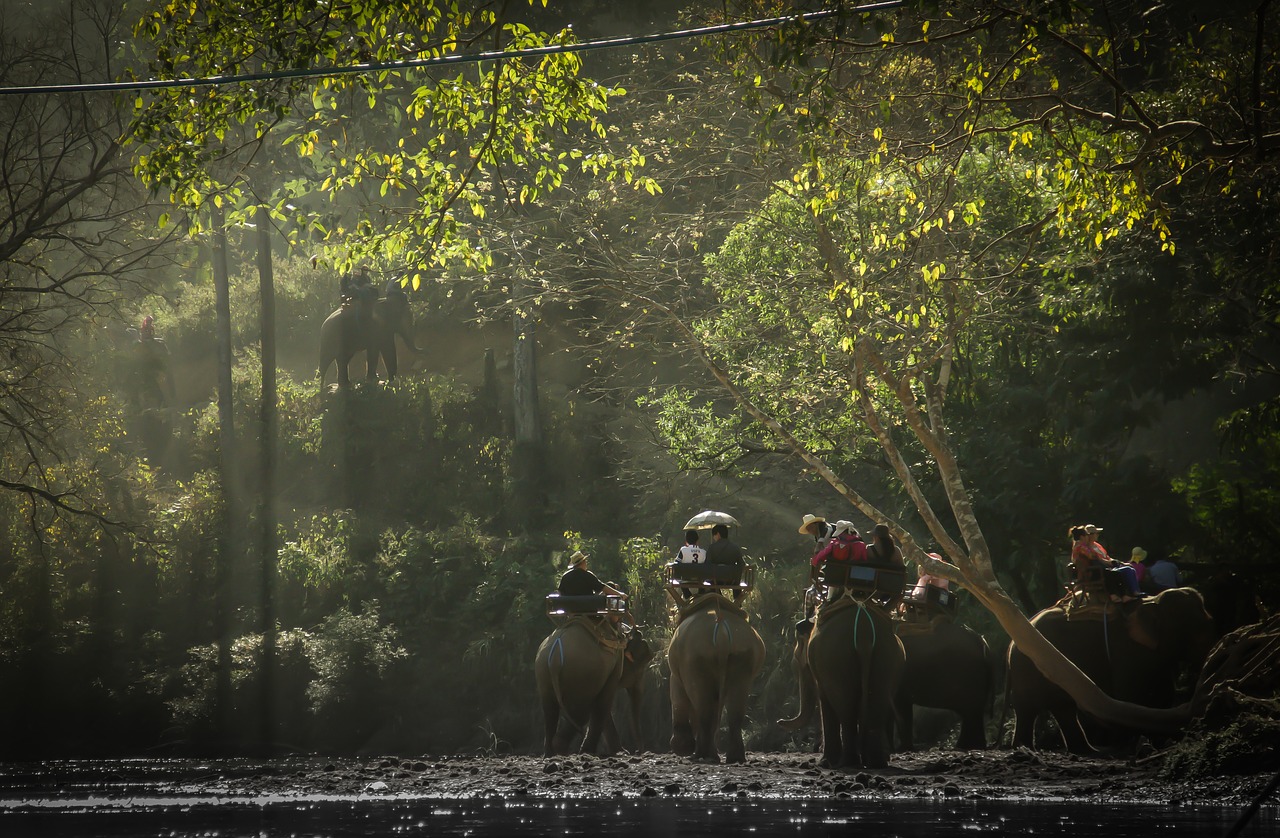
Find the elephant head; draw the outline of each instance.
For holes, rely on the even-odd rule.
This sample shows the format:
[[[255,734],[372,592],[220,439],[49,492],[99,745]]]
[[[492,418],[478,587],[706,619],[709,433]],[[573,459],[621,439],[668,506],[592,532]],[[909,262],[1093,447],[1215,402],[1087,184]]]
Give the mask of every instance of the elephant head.
[[[1198,671],[1218,637],[1213,619],[1205,607],[1202,595],[1193,588],[1184,587],[1169,589],[1141,603],[1130,616],[1128,630],[1129,637],[1148,651],[1154,658],[1178,666],[1188,666]]]

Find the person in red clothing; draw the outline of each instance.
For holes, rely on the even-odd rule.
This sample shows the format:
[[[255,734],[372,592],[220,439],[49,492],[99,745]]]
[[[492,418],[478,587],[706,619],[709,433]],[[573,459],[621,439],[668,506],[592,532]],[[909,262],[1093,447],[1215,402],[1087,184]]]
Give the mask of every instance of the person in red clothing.
[[[851,522],[842,520],[836,523],[834,534],[829,542],[812,557],[811,564],[811,579],[817,581],[820,568],[828,561],[845,562],[865,562],[867,558],[867,548],[858,531]]]
[[[1125,563],[1112,559],[1104,547],[1098,541],[1098,536],[1104,529],[1091,524],[1074,526],[1068,533],[1073,540],[1072,560],[1079,572],[1092,567],[1102,567],[1105,571],[1119,573],[1123,579],[1127,594],[1124,599],[1143,597],[1134,568]]]

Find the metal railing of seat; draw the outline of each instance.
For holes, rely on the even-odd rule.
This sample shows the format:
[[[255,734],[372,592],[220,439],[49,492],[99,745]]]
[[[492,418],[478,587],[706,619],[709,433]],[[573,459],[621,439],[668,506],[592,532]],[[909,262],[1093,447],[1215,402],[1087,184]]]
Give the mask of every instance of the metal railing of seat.
[[[594,615],[607,616],[613,614],[625,614],[627,610],[626,599],[620,596],[609,594],[585,595],[564,595],[557,592],[546,595],[545,601],[546,615],[553,619],[582,615]]]
[[[922,615],[930,617],[955,614],[957,601],[956,592],[933,585],[925,585],[924,590],[925,595],[923,599],[918,599],[914,596],[917,586],[907,586],[903,592],[903,601],[904,609],[908,616],[918,616]]]
[[[664,566],[664,583],[670,589],[693,590],[729,589],[745,592],[753,589],[755,581],[755,567],[750,565],[738,565],[672,562]]]
[[[889,598],[899,598],[902,593],[905,574],[905,568],[880,566],[859,562],[838,562],[828,561],[819,569],[819,583],[825,590],[844,589],[856,595],[861,594]]]

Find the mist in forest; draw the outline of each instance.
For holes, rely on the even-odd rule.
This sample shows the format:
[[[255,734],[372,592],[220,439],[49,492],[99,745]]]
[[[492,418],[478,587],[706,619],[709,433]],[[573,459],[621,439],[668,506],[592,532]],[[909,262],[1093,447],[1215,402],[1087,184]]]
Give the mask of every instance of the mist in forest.
[[[425,71],[377,90],[262,87],[284,129],[261,141],[252,120],[201,147],[165,133],[201,125],[215,111],[152,111],[139,93],[2,96],[1,176],[11,198],[0,212],[0,427],[0,683],[0,712],[24,721],[0,742],[0,758],[300,750],[333,753],[533,753],[542,747],[532,656],[552,628],[544,604],[575,550],[590,553],[594,572],[631,595],[631,609],[655,647],[666,648],[671,603],[660,572],[681,544],[685,519],[706,508],[727,511],[758,575],[747,607],[768,651],[747,712],[749,750],[807,749],[812,732],[786,733],[772,722],[795,711],[790,651],[814,544],[796,531],[805,512],[876,525],[742,405],[752,399],[930,551],[939,543],[874,435],[860,428],[850,340],[927,333],[910,288],[943,286],[939,264],[1004,283],[944,310],[974,313],[949,369],[949,430],[1001,582],[1028,615],[1061,595],[1072,523],[1104,523],[1112,553],[1175,557],[1224,630],[1252,621],[1279,589],[1264,559],[1275,546],[1275,276],[1261,268],[1279,210],[1268,165],[1238,170],[1234,192],[1196,168],[1162,220],[1178,250],[1120,227],[1063,228],[1032,260],[1016,247],[1058,198],[1017,184],[1058,163],[1050,139],[1006,135],[947,170],[880,170],[852,147],[853,123],[890,107],[843,76],[849,112],[824,124],[796,102],[820,89],[781,38],[750,61],[697,38],[581,53],[582,90],[618,85],[606,108],[587,100],[535,143],[510,137],[509,160],[469,182],[450,181],[449,225],[405,195],[338,169],[366,143],[391,159],[401,137],[417,137],[442,160],[472,149],[462,131],[407,127],[420,94],[484,72]],[[130,3],[4,1],[2,85],[71,84],[184,66]],[[530,26],[607,38],[719,22],[718,5],[652,1],[518,9]],[[335,363],[322,370],[322,333],[356,276],[369,280],[371,306],[402,301],[404,333],[379,324],[396,366],[353,352],[343,386]],[[950,208],[954,237],[904,256],[888,232],[908,191]],[[656,655],[646,679],[644,745],[665,750],[670,728],[665,659]],[[958,616],[1003,651],[1009,637],[982,604],[962,594]],[[871,77],[915,84],[947,59],[931,51]],[[911,469],[936,461],[899,423],[887,429]],[[901,107],[874,130],[907,133],[928,115]],[[785,127],[793,138],[831,132],[823,155],[769,136]],[[847,34],[877,39],[891,18],[854,17]],[[184,206],[210,171],[226,190]],[[923,476],[918,495],[946,504],[942,480]],[[870,277],[854,296],[831,263]],[[330,94],[335,123],[303,119]],[[746,391],[735,396],[716,375],[725,368]],[[338,43],[326,62],[366,55]],[[925,735],[954,742],[947,722]],[[314,126],[316,152],[297,152]]]

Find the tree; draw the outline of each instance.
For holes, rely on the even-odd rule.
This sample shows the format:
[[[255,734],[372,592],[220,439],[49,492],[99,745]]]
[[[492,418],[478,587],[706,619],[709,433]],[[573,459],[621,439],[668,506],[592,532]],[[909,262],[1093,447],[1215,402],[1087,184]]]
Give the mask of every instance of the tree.
[[[5,199],[0,208],[0,306],[7,314],[0,329],[0,353],[7,359],[0,399],[7,462],[0,477],[0,488],[25,495],[35,508],[101,516],[96,500],[75,486],[61,485],[54,473],[63,455],[56,431],[66,406],[57,393],[71,394],[73,378],[60,344],[71,331],[119,309],[123,300],[141,288],[148,267],[159,262],[165,238],[136,234],[148,210],[131,181],[128,160],[121,152],[122,112],[111,98],[90,93],[0,95],[0,116],[7,127],[0,145],[0,180],[5,186]],[[119,32],[122,13],[117,4],[74,1],[35,11],[8,10],[0,36],[0,87],[97,81],[114,66],[113,36]],[[107,340],[109,351],[127,350],[124,340]]]
[[[800,148],[794,176],[719,255],[710,275],[718,300],[713,316],[689,323],[662,299],[631,292],[668,319],[742,411],[873,521],[894,519],[813,453],[825,440],[874,440],[946,562],[929,560],[900,519],[893,526],[911,559],[966,585],[1046,673],[1094,715],[1139,727],[1178,724],[1187,708],[1157,713],[1112,701],[1034,631],[999,583],[958,455],[946,407],[965,348],[984,347],[997,329],[1054,327],[1083,313],[1088,300],[1087,272],[1102,267],[1104,257],[1149,234],[1171,255],[1170,202],[1191,193],[1186,185],[1228,187],[1236,178],[1260,176],[1278,137],[1267,130],[1264,102],[1278,81],[1262,4],[1249,39],[1221,19],[1185,43],[1179,40],[1181,13],[1143,16],[1136,7],[1106,17],[1085,6],[1059,5],[1046,18],[1037,4],[943,4],[895,14],[846,12],[835,27],[797,22],[744,44],[730,55],[761,115],[766,143]]]

